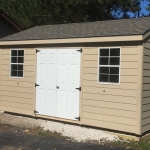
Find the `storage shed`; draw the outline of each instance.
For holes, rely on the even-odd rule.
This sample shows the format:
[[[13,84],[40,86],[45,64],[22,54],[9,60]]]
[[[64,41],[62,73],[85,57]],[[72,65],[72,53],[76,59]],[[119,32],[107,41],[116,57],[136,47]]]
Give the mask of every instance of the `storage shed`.
[[[141,135],[150,130],[150,17],[144,18],[103,21],[54,25],[37,26],[1,39],[0,42],[0,110],[27,115],[75,123],[77,124],[103,128]]]

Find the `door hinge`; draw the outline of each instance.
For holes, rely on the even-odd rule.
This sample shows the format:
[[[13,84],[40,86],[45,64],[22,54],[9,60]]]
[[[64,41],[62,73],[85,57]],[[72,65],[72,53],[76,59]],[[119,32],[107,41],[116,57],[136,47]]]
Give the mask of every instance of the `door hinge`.
[[[36,53],[41,51],[37,49],[36,48]]]
[[[35,83],[35,87],[39,86],[41,85],[39,85]]]
[[[80,121],[80,117],[76,117],[74,118]]]
[[[78,50],[76,50],[82,53],[82,49]]]
[[[77,88],[76,89],[80,91],[81,91],[81,87]]]
[[[39,113],[38,111],[34,110],[34,114]]]

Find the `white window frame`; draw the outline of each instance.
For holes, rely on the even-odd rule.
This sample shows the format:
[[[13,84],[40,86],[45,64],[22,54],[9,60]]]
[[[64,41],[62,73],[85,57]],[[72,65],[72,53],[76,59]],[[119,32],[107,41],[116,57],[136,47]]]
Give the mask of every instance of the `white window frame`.
[[[11,63],[11,56],[12,58],[11,53],[12,50],[18,50],[16,51],[21,50],[23,50],[24,51],[24,55],[23,58],[25,58],[25,51],[24,49],[20,49],[16,48],[17,49],[10,49],[10,78],[24,78],[24,63]],[[12,76],[11,75],[11,66],[12,64],[16,64],[17,65],[18,64],[23,65],[23,76],[22,77]],[[18,57],[18,56],[17,55],[17,57]],[[24,60],[25,62],[25,59]]]
[[[120,85],[120,81],[121,67],[121,47],[99,47],[98,50],[98,67],[97,72],[98,70],[97,82],[100,84],[114,85]],[[99,62],[100,58],[99,60],[100,54],[100,49],[109,49],[109,53],[111,48],[116,48],[120,49],[120,57],[119,55],[120,59],[120,65],[99,65]],[[118,83],[104,82],[100,82],[99,79],[99,73],[100,67],[119,67],[119,82]],[[118,57],[116,56],[111,56],[114,57]],[[110,54],[109,57],[110,59]]]

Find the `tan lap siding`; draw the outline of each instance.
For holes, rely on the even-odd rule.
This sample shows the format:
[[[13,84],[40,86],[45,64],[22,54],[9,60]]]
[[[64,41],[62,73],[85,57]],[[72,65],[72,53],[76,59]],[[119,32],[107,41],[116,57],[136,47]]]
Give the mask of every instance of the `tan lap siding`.
[[[83,55],[84,56],[83,63],[84,67],[83,72],[83,94],[82,117],[82,123],[88,125],[106,128],[128,132],[136,133],[136,111],[137,89],[138,55],[138,46],[136,47],[121,47],[121,58],[120,85],[109,85],[101,84],[97,82],[98,76],[98,48],[94,47],[84,48]]]
[[[144,56],[143,61],[144,59],[143,70],[143,94],[142,109],[142,133],[146,132],[146,131],[150,130],[150,40],[144,43]]]
[[[14,78],[10,77],[10,49],[2,49],[1,56],[2,57],[1,62],[1,93],[0,110],[28,115],[34,115],[35,103],[35,83],[36,59],[36,54],[35,49],[26,49],[28,48],[24,49],[24,77],[22,78]]]

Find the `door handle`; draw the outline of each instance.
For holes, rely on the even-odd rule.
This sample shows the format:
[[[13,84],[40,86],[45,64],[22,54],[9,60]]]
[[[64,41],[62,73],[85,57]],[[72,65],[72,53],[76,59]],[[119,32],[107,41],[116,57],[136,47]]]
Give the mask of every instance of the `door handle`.
[[[59,86],[56,86],[57,89],[59,89]]]

